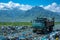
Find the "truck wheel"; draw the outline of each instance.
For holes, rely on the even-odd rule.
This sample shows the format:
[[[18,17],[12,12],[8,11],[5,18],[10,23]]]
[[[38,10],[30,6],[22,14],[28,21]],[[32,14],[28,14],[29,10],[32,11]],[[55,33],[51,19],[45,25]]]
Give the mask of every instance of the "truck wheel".
[[[43,31],[41,30],[37,30],[37,32],[35,33],[39,34],[43,34]]]
[[[47,34],[49,29],[48,28],[44,28],[43,30],[43,34]]]
[[[53,31],[53,27],[50,27],[49,30],[49,32],[52,32]]]
[[[33,31],[35,34],[37,30],[35,29],[33,29]]]

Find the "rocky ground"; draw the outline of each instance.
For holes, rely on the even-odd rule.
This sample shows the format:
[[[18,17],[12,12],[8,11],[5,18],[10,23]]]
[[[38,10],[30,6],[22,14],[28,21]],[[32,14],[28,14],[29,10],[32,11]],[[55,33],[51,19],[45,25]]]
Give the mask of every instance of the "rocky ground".
[[[49,34],[42,35],[40,34],[33,33],[33,28],[25,26],[1,26],[0,29],[0,40],[10,40],[8,39],[13,40],[44,40],[42,39],[47,40],[49,40],[49,35],[51,40],[53,40],[54,37],[52,37],[56,35],[54,34],[59,34],[60,32],[60,31],[55,31]],[[55,25],[54,30],[59,29],[60,25]],[[51,38],[52,38],[53,39],[51,39]],[[55,39],[54,38],[54,40],[55,40]]]

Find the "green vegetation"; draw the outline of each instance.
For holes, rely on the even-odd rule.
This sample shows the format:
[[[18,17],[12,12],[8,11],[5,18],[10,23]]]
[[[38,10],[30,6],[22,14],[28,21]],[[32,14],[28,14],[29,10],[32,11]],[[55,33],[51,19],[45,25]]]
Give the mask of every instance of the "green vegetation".
[[[7,26],[9,25],[14,26],[31,26],[31,23],[29,22],[0,22],[0,26],[4,25]]]
[[[11,25],[12,26],[31,26],[33,24],[30,22],[0,22],[0,26],[4,25],[7,26]],[[57,24],[60,24],[60,22],[55,22],[55,26]]]
[[[55,22],[55,24],[60,24],[60,22]]]

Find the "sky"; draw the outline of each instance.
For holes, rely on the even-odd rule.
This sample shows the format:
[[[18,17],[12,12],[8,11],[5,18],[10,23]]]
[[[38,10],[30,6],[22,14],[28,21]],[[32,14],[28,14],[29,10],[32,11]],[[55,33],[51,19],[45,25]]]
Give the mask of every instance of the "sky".
[[[0,10],[6,10],[10,9],[17,8],[21,10],[25,10],[25,11],[30,9],[35,6],[38,6],[43,8],[47,10],[49,10],[55,12],[60,12],[60,0],[0,0]]]
[[[25,4],[37,6],[40,5],[48,5],[54,2],[58,4],[60,4],[60,0],[0,0],[0,2],[2,2],[6,3],[10,1],[12,1],[16,3]]]

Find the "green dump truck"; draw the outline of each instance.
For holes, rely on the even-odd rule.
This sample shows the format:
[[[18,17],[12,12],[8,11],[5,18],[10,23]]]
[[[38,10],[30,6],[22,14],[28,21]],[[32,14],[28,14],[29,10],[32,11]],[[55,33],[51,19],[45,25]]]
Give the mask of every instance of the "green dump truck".
[[[40,18],[38,17],[32,21],[33,32],[45,34],[45,33],[49,33],[53,31],[54,22],[54,18]]]

